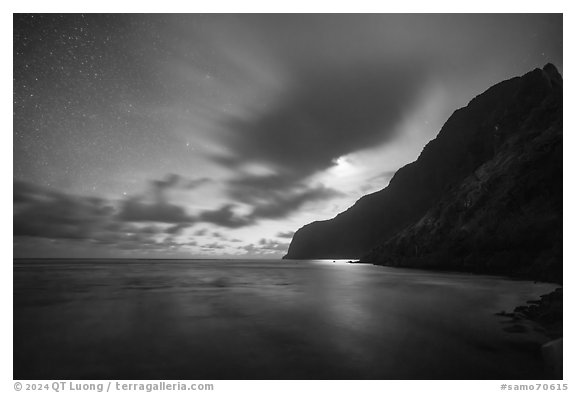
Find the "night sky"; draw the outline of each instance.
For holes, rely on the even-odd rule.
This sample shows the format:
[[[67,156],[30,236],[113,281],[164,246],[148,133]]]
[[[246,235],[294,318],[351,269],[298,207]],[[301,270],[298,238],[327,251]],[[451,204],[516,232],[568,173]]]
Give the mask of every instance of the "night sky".
[[[360,196],[384,188],[397,169],[416,159],[427,142],[434,138],[451,113],[494,84],[553,62],[562,74],[562,15],[343,15],[213,15],[191,14],[161,15],[20,15],[14,15],[13,55],[14,177],[14,257],[149,257],[159,258],[212,257],[282,257],[295,230],[309,222],[331,218],[353,204]]]

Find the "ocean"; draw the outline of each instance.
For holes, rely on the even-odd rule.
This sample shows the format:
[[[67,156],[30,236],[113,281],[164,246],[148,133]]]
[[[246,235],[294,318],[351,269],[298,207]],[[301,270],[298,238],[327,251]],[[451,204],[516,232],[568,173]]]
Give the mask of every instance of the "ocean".
[[[555,289],[557,285],[513,280],[499,277],[395,268],[321,260],[293,261],[271,260],[14,260],[14,379],[408,379],[543,379],[551,377],[538,348],[547,338],[533,324],[525,324],[523,332],[514,332],[512,320],[494,314],[508,311]]]

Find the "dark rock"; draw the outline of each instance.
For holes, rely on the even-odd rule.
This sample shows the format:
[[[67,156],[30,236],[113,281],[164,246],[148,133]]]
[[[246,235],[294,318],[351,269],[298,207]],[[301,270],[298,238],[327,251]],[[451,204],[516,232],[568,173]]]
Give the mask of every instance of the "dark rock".
[[[511,318],[515,321],[528,320],[535,322],[537,324],[537,328],[550,338],[554,340],[563,336],[563,293],[562,288],[557,288],[556,290],[548,294],[541,296],[540,300],[534,301],[528,301],[529,306],[519,306],[514,309],[514,312],[510,313],[502,311],[495,315]],[[509,327],[504,330],[511,331],[515,329]]]

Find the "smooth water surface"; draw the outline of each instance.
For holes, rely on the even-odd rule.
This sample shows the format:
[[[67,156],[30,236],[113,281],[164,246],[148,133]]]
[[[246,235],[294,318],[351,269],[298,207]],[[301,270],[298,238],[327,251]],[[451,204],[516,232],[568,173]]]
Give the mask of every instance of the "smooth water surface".
[[[549,377],[537,349],[547,339],[530,327],[526,333],[509,333],[504,329],[511,321],[493,314],[503,310],[509,311],[554,289],[554,285],[483,276],[392,268],[330,261],[144,260],[15,260],[14,265],[14,379],[471,379],[536,379]]]

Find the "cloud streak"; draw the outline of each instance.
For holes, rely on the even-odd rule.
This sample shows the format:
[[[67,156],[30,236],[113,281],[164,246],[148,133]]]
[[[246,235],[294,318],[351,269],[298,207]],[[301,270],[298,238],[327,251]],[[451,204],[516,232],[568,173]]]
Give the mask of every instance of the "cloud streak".
[[[225,128],[228,132],[223,135],[221,143],[229,148],[228,156],[216,156],[216,162],[232,168],[252,163],[263,165],[277,173],[299,180],[332,166],[337,158],[343,155],[389,141],[394,137],[395,126],[417,97],[420,90],[423,74],[415,71],[409,66],[386,66],[357,66],[353,68],[340,70],[331,68],[308,74],[294,86],[279,95],[268,109],[256,112],[250,116],[228,119]]]

